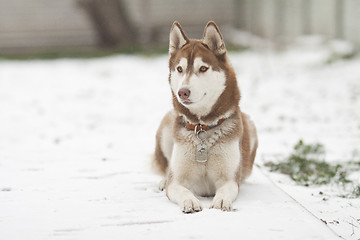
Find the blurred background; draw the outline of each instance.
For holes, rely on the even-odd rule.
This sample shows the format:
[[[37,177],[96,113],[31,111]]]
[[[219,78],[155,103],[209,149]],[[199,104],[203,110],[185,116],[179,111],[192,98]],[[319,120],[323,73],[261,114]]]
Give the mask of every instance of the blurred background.
[[[179,0],[175,1],[161,0],[13,0],[0,0],[0,55],[10,56],[37,53],[73,53],[107,51],[128,52],[147,49],[153,49],[166,51],[169,30],[173,21],[178,20],[191,38],[201,38],[203,28],[207,21],[214,20],[222,30],[228,46],[241,47],[259,47],[282,48],[293,42],[298,36],[307,35],[320,35],[327,39],[341,39],[351,43],[356,51],[360,46],[360,31],[358,31],[358,22],[360,18],[360,0],[354,0],[196,0]]]

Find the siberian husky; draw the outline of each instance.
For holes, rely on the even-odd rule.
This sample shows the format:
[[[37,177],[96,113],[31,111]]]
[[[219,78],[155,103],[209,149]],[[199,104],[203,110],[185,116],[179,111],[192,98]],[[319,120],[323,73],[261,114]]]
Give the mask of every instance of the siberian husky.
[[[257,147],[257,134],[254,124],[247,115],[241,112],[239,107],[240,93],[234,71],[228,59],[224,42],[221,34],[216,24],[211,20],[206,26],[201,40],[189,39],[185,34],[180,24],[175,20],[170,31],[169,54],[169,83],[171,88],[173,100],[173,109],[164,116],[156,135],[156,144],[153,165],[157,170],[165,176],[159,187],[163,190],[166,189],[166,195],[172,201],[178,204],[183,212],[188,213],[202,211],[202,205],[196,196],[214,197],[210,208],[220,209],[224,211],[231,211],[233,202],[238,195],[240,183],[251,173]]]

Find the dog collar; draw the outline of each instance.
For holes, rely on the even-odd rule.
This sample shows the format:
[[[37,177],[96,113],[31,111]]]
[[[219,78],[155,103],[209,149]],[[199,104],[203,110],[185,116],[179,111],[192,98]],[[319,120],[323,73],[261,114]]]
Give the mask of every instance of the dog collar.
[[[225,118],[219,119],[219,120],[216,124],[212,125],[205,125],[198,123],[200,124],[193,124],[188,121],[184,118],[184,127],[188,130],[197,132],[198,131],[207,131],[216,127],[220,125],[226,120]]]

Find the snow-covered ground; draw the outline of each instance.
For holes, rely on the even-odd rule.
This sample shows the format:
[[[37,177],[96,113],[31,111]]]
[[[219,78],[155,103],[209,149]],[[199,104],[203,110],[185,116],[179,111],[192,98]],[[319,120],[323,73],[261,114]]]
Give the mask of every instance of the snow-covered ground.
[[[335,53],[329,44],[303,44],[282,53],[249,51],[229,54],[237,74],[242,93],[241,108],[252,116],[258,128],[260,143],[256,162],[258,166],[249,180],[244,184],[234,205],[235,211],[229,213],[206,209],[201,213],[185,215],[156,188],[160,177],[150,172],[149,161],[154,145],[155,132],[163,115],[171,108],[171,97],[168,82],[167,56],[149,57],[119,55],[112,57],[85,60],[13,61],[0,61],[0,239],[8,240],[37,239],[201,239],[238,238],[247,239],[336,239],[340,236],[351,240],[360,238],[360,200],[338,198],[327,188],[294,186],[286,177],[270,173],[262,165],[262,161],[288,155],[297,141],[301,139],[307,142],[319,142],[325,145],[328,161],[360,160],[360,59],[338,60],[330,64],[326,63]],[[210,205],[210,199],[202,198],[205,207]],[[360,174],[351,177],[360,182]],[[323,194],[331,196],[325,202]]]

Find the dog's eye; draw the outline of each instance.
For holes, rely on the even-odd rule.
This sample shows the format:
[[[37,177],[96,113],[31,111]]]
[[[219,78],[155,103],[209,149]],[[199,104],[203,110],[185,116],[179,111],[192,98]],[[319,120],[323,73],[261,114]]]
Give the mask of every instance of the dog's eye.
[[[180,66],[178,66],[177,69],[178,72],[181,73],[183,72],[183,68]]]
[[[199,72],[206,72],[208,69],[209,68],[205,66],[201,66],[199,70],[201,71]]]

